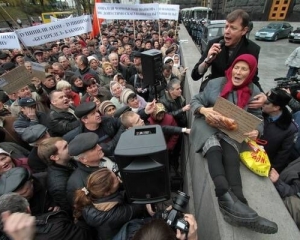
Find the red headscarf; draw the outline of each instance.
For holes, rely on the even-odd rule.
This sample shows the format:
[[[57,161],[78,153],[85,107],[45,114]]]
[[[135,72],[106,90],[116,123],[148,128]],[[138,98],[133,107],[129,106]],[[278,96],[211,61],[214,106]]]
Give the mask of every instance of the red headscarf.
[[[244,54],[237,57],[229,68],[225,71],[225,75],[227,79],[227,81],[221,93],[220,92],[220,96],[227,99],[229,93],[236,89],[237,93],[237,104],[240,108],[244,108],[248,103],[251,96],[251,91],[248,86],[252,81],[254,76],[255,76],[257,69],[257,61],[255,57],[253,55],[249,54]],[[249,67],[250,71],[249,75],[248,76],[243,83],[239,86],[234,86],[232,83],[232,71],[235,65],[238,61],[243,61],[247,63]]]

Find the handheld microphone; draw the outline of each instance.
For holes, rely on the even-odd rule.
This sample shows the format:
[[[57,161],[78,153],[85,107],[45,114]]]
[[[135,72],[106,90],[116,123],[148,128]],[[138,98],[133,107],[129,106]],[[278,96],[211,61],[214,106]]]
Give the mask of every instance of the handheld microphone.
[[[220,46],[220,48],[224,47],[225,46],[225,42],[222,38],[219,42]],[[210,60],[218,54],[213,54],[209,56],[208,61]]]

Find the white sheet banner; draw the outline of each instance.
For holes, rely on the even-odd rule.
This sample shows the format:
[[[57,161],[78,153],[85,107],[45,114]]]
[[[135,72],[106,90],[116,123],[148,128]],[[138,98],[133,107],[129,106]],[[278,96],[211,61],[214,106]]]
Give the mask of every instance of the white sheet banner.
[[[18,38],[17,34],[14,32],[7,32],[3,33],[0,33],[0,49],[21,49],[21,47]]]
[[[107,19],[121,19],[126,20],[130,19],[147,20],[154,20],[159,19],[159,4],[123,4],[103,3],[96,3],[97,16],[98,18]]]
[[[91,20],[89,15],[83,15],[85,16],[80,16],[51,23],[39,25],[22,29],[16,30],[18,36],[25,46],[35,46],[65,38],[74,36],[89,32],[92,30]]]
[[[51,22],[55,22],[63,20],[72,18],[73,17],[72,13],[70,16],[66,18],[62,18],[62,19],[51,16],[50,17]]]
[[[178,20],[179,12],[179,5],[163,4],[159,4],[159,19],[177,20]]]

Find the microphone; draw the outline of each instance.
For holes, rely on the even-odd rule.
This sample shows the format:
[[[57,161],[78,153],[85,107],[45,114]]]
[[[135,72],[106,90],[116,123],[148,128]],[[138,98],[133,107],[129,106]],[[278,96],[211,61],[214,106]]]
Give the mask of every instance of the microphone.
[[[221,50],[225,45],[225,42],[222,38],[219,42]],[[218,54],[213,54],[209,56],[208,61],[210,60]]]

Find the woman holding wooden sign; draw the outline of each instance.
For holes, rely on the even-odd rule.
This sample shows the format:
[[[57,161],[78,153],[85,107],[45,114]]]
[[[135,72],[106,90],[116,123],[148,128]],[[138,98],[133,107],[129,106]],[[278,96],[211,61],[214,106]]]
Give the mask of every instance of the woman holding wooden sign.
[[[255,109],[247,107],[249,103],[261,91],[252,82],[257,70],[257,60],[253,55],[247,54],[243,54],[236,58],[232,64],[225,72],[225,77],[221,77],[209,82],[205,90],[194,96],[191,102],[191,107],[195,117],[190,136],[197,152],[201,152],[207,161],[210,174],[215,186],[215,190],[218,200],[220,209],[223,214],[226,221],[234,225],[247,227],[255,231],[268,234],[272,233],[276,233],[278,229],[276,223],[271,222],[259,216],[248,204],[243,194],[241,177],[239,168],[240,164],[239,150],[240,144],[219,129],[225,129],[228,131],[236,130],[238,127],[235,120],[223,116],[219,113],[213,110],[215,104],[218,97],[222,97],[250,113],[262,119],[262,113],[260,108]],[[263,129],[260,124],[258,128],[244,134],[245,138],[256,139]]]

